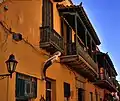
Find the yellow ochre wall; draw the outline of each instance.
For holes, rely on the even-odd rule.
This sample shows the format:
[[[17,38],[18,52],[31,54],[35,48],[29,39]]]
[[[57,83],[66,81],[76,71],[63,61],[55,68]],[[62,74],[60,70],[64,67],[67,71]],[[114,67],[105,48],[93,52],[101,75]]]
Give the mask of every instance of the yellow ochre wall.
[[[5,26],[9,29],[10,27],[13,32],[17,32],[21,33],[23,37],[27,42],[23,41],[24,40],[17,42],[13,40],[12,41],[12,36],[9,32],[5,32],[5,31],[1,25],[0,26],[0,74],[4,73],[8,73],[6,67],[5,62],[8,58],[10,54],[14,54],[16,59],[18,62],[16,72],[18,72],[32,76],[38,78],[37,83],[37,98],[32,100],[35,101],[39,101],[42,94],[43,95],[45,96],[45,82],[40,80],[41,78],[41,70],[43,66],[44,61],[48,59],[49,57],[49,53],[47,53],[43,50],[39,48],[40,35],[40,31],[39,27],[41,26],[42,22],[42,0],[12,0],[10,1],[8,0],[0,6],[0,20],[4,21]],[[74,83],[74,75],[63,65],[58,64],[60,63],[56,63],[47,70],[47,76],[52,79],[56,80],[56,101],[64,101],[64,99],[63,82],[67,82],[70,83],[72,92],[75,88]],[[0,101],[15,101],[15,89],[16,77],[16,73],[14,73],[12,79],[8,78],[3,78],[5,79],[0,80]],[[54,4],[54,29],[58,32],[60,33],[60,18],[54,2]],[[74,91],[70,101],[75,101],[76,95]],[[4,9],[3,9],[6,4],[8,7],[8,11],[4,12]],[[34,47],[31,46],[32,43]]]
[[[53,3],[53,14],[56,16],[53,16],[53,25],[55,30],[59,33],[61,33],[61,29],[60,18],[59,13],[56,7],[56,4],[58,3]],[[67,0],[66,0],[61,3],[58,4],[71,5],[71,3]],[[51,1],[52,1],[53,0],[51,0]]]
[[[7,28],[11,28],[13,30],[12,31],[21,33],[23,37],[27,42],[23,41],[24,40],[17,42],[13,40],[12,41],[12,36],[10,33],[6,33],[2,26],[0,24],[0,74],[7,73],[5,62],[10,54],[14,54],[18,63],[16,71],[25,74],[38,78],[37,87],[37,98],[32,100],[35,101],[39,101],[41,95],[45,95],[45,82],[40,80],[41,78],[41,70],[43,66],[45,59],[46,61],[49,57],[49,53],[39,48],[40,34],[40,30],[39,28],[42,24],[42,0],[9,0],[0,6],[0,20],[4,21]],[[76,98],[77,98],[75,82],[75,77],[74,73],[69,70],[65,65],[58,63],[60,62],[55,62],[47,71],[47,77],[51,78],[51,79],[55,80],[56,84],[56,101],[64,101],[64,91],[63,82],[71,83],[70,84],[71,90],[71,94],[70,101],[77,101]],[[8,78],[7,78],[0,80],[0,101],[15,101],[15,89],[16,77],[16,73],[14,73],[12,79]],[[95,87],[100,93],[101,97],[103,97],[103,90],[95,86],[89,82],[85,82],[85,101],[90,101],[89,96],[89,92],[95,92]],[[59,14],[56,7],[56,3],[53,3],[53,12],[54,16],[53,17],[54,28],[59,34],[61,30],[60,19]],[[71,4],[67,0],[62,2],[62,3],[66,5],[70,5]],[[6,4],[8,7],[8,11],[4,12],[4,9],[3,9]],[[34,47],[31,46],[32,43]],[[74,31],[73,34],[74,36]]]
[[[90,92],[94,93],[93,94],[93,101],[96,101],[95,90],[97,91],[98,97],[98,101],[100,101],[100,99],[101,97],[103,101],[104,95],[104,89],[102,89],[94,85],[90,82],[87,81],[85,85],[85,101],[90,101]]]

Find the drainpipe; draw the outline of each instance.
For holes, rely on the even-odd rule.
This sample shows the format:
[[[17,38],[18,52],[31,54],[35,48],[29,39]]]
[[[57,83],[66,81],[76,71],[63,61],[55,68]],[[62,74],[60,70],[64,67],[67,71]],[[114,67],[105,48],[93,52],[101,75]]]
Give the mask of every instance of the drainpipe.
[[[59,59],[57,58],[61,56],[61,52],[58,51],[54,53],[52,57],[51,57],[47,60],[45,61],[42,71],[42,80],[46,80],[46,70],[57,60]]]

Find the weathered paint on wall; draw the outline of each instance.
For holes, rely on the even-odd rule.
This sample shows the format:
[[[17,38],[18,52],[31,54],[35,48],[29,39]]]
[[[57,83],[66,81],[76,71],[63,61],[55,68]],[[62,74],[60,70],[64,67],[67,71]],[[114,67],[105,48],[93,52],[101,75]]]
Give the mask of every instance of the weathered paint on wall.
[[[8,32],[7,34],[6,32],[2,26],[0,24],[0,74],[5,73],[7,73],[5,62],[10,54],[14,54],[18,63],[17,67],[16,72],[18,72],[32,76],[37,78],[37,98],[32,100],[35,101],[39,101],[41,95],[45,95],[45,81],[41,81],[41,70],[43,67],[44,61],[48,59],[50,55],[45,51],[39,48],[40,34],[40,30],[39,28],[42,24],[42,0],[30,0],[23,1],[18,0],[14,0],[12,1],[8,1],[4,3],[4,4],[0,6],[0,16],[2,16],[0,20],[1,22],[1,20],[5,22],[5,26],[9,29],[10,27],[13,32],[20,32],[25,40],[26,41],[22,40],[18,42],[12,40],[12,35]],[[55,101],[64,101],[64,90],[63,83],[66,82],[70,84],[71,90],[71,94],[70,101],[77,101],[77,97],[76,84],[75,74],[64,65],[57,62],[56,61],[47,71],[47,77],[52,79],[55,80],[55,84],[53,84],[57,87],[54,89],[56,93]],[[16,77],[16,73],[14,73],[12,79],[5,78],[5,79],[0,80],[0,101],[15,101],[15,91]],[[89,96],[89,92],[93,92],[94,93],[96,88],[99,92],[101,97],[103,98],[103,90],[95,86],[84,78],[77,76],[83,81],[85,80],[84,84],[85,88],[85,101],[89,101],[90,100]],[[58,11],[56,7],[56,3],[54,3],[53,6],[53,12],[54,16],[53,18],[54,28],[61,36],[61,30],[60,17]],[[65,6],[66,5],[71,3],[67,0],[63,2]],[[8,11],[4,12],[4,6],[7,5],[8,7]],[[72,31],[72,36],[74,36],[74,31]],[[72,37],[72,41],[74,41],[74,37]]]
[[[1,25],[0,28],[0,55],[0,67],[2,67],[0,71],[0,73],[7,73],[7,68],[6,70],[5,62],[10,54],[14,54],[18,63],[16,71],[21,73],[33,76],[37,78],[38,78],[37,93],[37,98],[33,101],[39,101],[40,97],[44,94],[45,97],[45,82],[40,80],[41,76],[41,70],[43,66],[44,61],[49,57],[47,53],[43,50],[39,48],[40,35],[40,31],[39,27],[41,26],[42,22],[42,1],[40,0],[32,0],[30,1],[9,1],[2,5],[0,9],[4,11],[4,5],[8,5],[8,11],[0,13],[4,17],[1,20],[5,22],[5,26],[9,29],[10,27],[12,31],[15,32],[21,33],[23,37],[27,42],[23,41],[17,42],[13,40],[12,39],[12,35],[8,32],[7,34]],[[51,68],[47,70],[47,76],[51,78],[56,80],[56,100],[59,101],[63,101],[64,99],[63,82],[67,82],[71,84],[71,91],[74,91],[75,87],[74,80],[74,76],[65,66],[58,64],[60,63],[55,63]],[[15,94],[16,74],[15,72],[11,80],[9,77],[9,81],[7,78],[2,80],[0,80],[1,91],[0,92],[0,100],[3,101],[15,101]],[[54,2],[54,15],[56,15],[54,18],[54,27],[56,31],[60,33],[60,18],[58,12],[56,8],[56,4]],[[75,101],[75,92],[72,94],[74,95],[71,99],[71,101]],[[2,44],[6,38],[7,41],[3,44]],[[31,44],[36,48],[34,48],[29,44]]]
[[[96,99],[95,92],[97,92],[98,96],[98,101],[100,101],[100,98],[104,99],[104,90],[96,86],[92,83],[87,81],[85,85],[86,86],[85,89],[86,89],[85,93],[86,91],[85,96],[85,101],[89,101],[90,99],[90,92],[94,93],[93,94],[93,101]]]
[[[53,10],[54,8],[53,13],[54,14],[53,19],[54,28],[60,35],[61,31],[61,21],[59,13],[56,7],[56,4],[58,3],[54,3],[53,6]],[[71,5],[71,3],[67,0],[64,1],[58,4]]]

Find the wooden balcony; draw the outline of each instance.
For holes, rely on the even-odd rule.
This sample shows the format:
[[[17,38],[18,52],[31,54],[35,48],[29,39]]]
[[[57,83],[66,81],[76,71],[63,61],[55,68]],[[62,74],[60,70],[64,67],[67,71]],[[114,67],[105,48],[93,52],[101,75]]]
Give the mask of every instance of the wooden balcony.
[[[94,84],[104,89],[104,88],[107,89],[112,92],[116,92],[117,91],[115,86],[112,81],[109,77],[105,76],[104,78],[100,78],[97,80],[96,81]]]
[[[42,48],[51,53],[53,53],[57,51],[63,52],[63,38],[53,29],[48,26],[44,26],[46,27],[40,27],[40,48]]]
[[[83,45],[79,44],[81,43],[76,42],[76,45],[74,42],[72,45],[72,49],[71,47],[72,51],[70,52],[73,52],[69,55],[63,56],[61,58],[61,62],[66,64],[70,67],[75,70],[82,75],[87,78],[91,81],[94,81],[98,76],[98,72],[97,74],[98,68],[98,66],[90,56],[84,49]]]

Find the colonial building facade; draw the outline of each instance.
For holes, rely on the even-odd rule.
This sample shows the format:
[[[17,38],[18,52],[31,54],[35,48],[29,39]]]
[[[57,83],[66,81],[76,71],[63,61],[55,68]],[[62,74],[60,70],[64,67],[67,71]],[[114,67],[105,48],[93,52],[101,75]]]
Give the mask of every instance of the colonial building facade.
[[[111,93],[117,91],[115,82],[117,74],[111,59],[108,54],[101,52],[98,47],[101,43],[81,3],[80,5],[74,5],[71,0],[6,0],[0,3],[0,74],[4,74],[8,73],[5,63],[10,54],[14,54],[18,63],[15,71],[12,75],[12,78],[8,77],[4,77],[0,76],[0,101],[102,101],[105,99],[111,99]],[[50,57],[54,56],[58,50],[61,54],[56,62],[51,61],[45,67],[46,60],[53,59]],[[43,74],[45,74],[45,79],[42,78]]]

